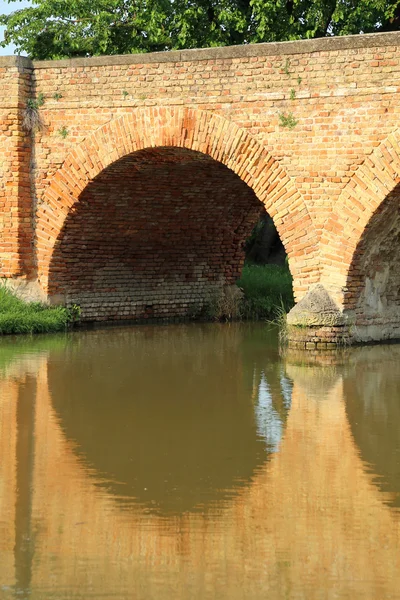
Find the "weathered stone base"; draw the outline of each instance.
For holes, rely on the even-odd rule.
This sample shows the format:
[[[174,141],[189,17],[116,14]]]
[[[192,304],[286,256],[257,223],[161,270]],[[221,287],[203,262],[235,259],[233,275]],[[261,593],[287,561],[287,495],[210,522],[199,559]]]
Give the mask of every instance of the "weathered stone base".
[[[288,325],[288,344],[289,348],[296,349],[319,350],[330,350],[342,346],[349,345],[352,341],[348,327],[344,325],[338,326],[304,326]]]
[[[313,350],[325,350],[349,344],[351,340],[348,321],[322,285],[318,284],[289,312],[287,320],[289,348]]]
[[[376,317],[375,322],[371,322],[366,324],[362,323],[360,324],[356,323],[354,327],[352,327],[352,337],[355,343],[364,344],[391,341],[400,341],[400,317],[396,321],[388,322],[380,322]]]
[[[28,302],[47,302],[47,297],[45,293],[41,288],[37,280],[35,279],[30,280],[24,277],[17,277],[13,278],[0,278],[1,285],[3,285],[23,301]]]

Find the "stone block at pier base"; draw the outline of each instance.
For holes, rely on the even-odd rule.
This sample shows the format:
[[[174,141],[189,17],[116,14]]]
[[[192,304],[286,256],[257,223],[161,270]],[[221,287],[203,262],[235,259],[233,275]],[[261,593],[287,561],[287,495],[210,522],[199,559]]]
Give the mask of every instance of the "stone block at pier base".
[[[324,350],[331,349],[337,346],[350,344],[351,340],[348,321],[339,308],[322,285],[318,284],[287,314],[287,334],[289,347],[313,350],[318,349]]]

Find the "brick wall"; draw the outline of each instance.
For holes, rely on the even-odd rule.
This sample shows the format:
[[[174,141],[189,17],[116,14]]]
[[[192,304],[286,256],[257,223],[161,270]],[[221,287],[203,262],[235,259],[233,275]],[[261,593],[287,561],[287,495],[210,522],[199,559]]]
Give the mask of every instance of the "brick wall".
[[[399,103],[400,33],[391,33],[328,39],[165,53],[30,63],[25,59],[14,60],[14,67],[1,58],[2,77],[11,78],[15,69],[21,79],[30,69],[33,94],[45,94],[45,104],[40,110],[46,128],[34,136],[31,161],[31,206],[35,214],[33,256],[40,285],[47,291],[54,249],[60,245],[65,221],[77,208],[87,184],[113,163],[127,155],[151,147],[181,147],[202,153],[227,166],[251,188],[273,218],[288,254],[298,301],[320,280],[340,307],[345,307],[345,294],[362,295],[367,282],[360,279],[357,287],[348,278],[348,271],[366,226],[381,204],[400,181]],[[7,276],[31,270],[19,257],[19,263],[7,263],[7,254],[3,251],[3,274]],[[19,184],[18,196],[26,207],[26,182]],[[12,125],[6,109],[2,123],[8,136]],[[20,207],[19,227],[28,227],[25,209]],[[29,232],[24,228],[24,244],[29,244]],[[29,144],[30,138],[22,134],[21,143]],[[295,125],[291,128],[286,126],[288,118]],[[15,120],[15,101],[12,113]]]
[[[23,109],[31,93],[31,69],[21,61],[13,57],[0,58],[0,83],[1,87],[0,104],[0,271],[3,277],[17,276],[25,274],[32,275],[32,246],[33,242],[32,235],[33,231],[30,176],[31,139],[22,132]]]
[[[70,304],[77,303],[82,307],[82,318],[108,320],[122,318],[130,319],[183,317],[188,314],[196,315],[226,285],[234,284],[240,275],[244,257],[243,245],[259,217],[262,206],[252,190],[226,167],[203,154],[178,148],[160,148],[138,152],[113,163],[85,188],[77,207],[66,220],[54,251],[50,269],[49,293],[59,295]]]

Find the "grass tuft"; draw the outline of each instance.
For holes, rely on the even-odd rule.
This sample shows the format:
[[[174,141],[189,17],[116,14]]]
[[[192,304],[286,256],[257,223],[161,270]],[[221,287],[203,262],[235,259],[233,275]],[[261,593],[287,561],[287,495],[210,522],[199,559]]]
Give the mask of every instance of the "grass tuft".
[[[4,286],[0,288],[0,334],[18,334],[49,333],[63,331],[67,328],[72,319],[69,310],[63,307],[49,307],[44,304],[36,302],[31,302],[27,303],[19,299],[9,290]]]
[[[237,285],[243,290],[244,296],[241,309],[242,318],[255,320],[260,319],[268,319],[273,320],[280,319],[283,311],[287,313],[294,306],[294,301],[292,283],[292,278],[288,266],[246,264],[243,269],[241,278],[237,281]]]

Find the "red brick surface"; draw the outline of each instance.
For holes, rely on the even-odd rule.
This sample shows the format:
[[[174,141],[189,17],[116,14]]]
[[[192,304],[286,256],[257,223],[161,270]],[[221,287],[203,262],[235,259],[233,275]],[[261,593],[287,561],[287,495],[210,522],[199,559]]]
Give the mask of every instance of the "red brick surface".
[[[124,318],[133,319],[182,317],[196,314],[207,301],[212,301],[212,295],[225,285],[233,284],[240,277],[243,260],[243,245],[259,217],[261,205],[254,192],[225,166],[203,154],[178,148],[159,148],[151,150],[143,150],[116,161],[84,189],[77,207],[66,219],[52,255],[49,279],[49,293],[63,295],[69,304],[78,303],[87,319],[108,320]]]
[[[174,184],[187,175],[177,169],[168,191],[168,178],[157,174],[164,200],[157,196],[151,180],[130,177],[128,163],[141,160],[134,154],[145,149],[177,147],[199,152],[231,170],[228,189],[244,189],[243,198],[233,204],[238,227],[251,222],[255,194],[274,220],[289,257],[297,301],[317,282],[321,281],[340,307],[362,314],[367,280],[376,281],[377,260],[362,260],[363,253],[379,239],[364,232],[383,228],[383,217],[398,212],[398,193],[391,197],[392,213],[379,209],[400,181],[400,120],[399,115],[400,33],[336,39],[130,57],[110,57],[38,63],[0,63],[0,76],[2,84],[0,145],[1,171],[0,199],[2,203],[0,259],[4,277],[20,275],[37,276],[44,291],[65,293],[68,277],[77,282],[79,272],[71,263],[79,228],[93,246],[96,229],[105,239],[123,225],[125,209],[127,232],[140,213],[150,223],[150,206],[154,206],[155,231],[161,232],[164,222],[180,224],[183,237],[175,237],[167,277],[177,276],[186,258],[174,254],[176,248],[186,248],[187,233],[181,216],[173,222]],[[207,241],[224,229],[224,220],[229,212],[226,204],[218,217],[210,207],[219,203],[228,171],[205,159],[199,169],[190,174],[190,215],[201,215]],[[241,236],[232,233],[231,253],[215,239],[216,279],[224,272],[222,266],[227,259],[233,267],[225,276],[228,283],[241,266]],[[40,110],[46,128],[32,136],[22,132],[21,125],[26,99],[44,93],[46,103]],[[86,276],[78,286],[88,286],[97,267],[78,245],[75,256]],[[385,302],[399,307],[397,288],[392,284]],[[386,252],[390,280],[399,271]],[[113,214],[114,199],[121,195],[126,206]],[[202,188],[208,169],[213,192]],[[293,116],[295,127],[283,127],[283,117]],[[112,180],[115,187],[103,202],[100,198]],[[128,170],[120,175],[123,185],[114,179],[121,164]],[[147,187],[149,204],[142,210]],[[111,260],[111,246],[102,261]],[[128,201],[126,189],[129,180],[131,197]],[[138,185],[140,200],[132,190]],[[182,203],[187,191],[179,191]]]

